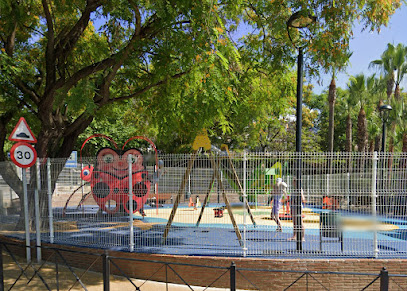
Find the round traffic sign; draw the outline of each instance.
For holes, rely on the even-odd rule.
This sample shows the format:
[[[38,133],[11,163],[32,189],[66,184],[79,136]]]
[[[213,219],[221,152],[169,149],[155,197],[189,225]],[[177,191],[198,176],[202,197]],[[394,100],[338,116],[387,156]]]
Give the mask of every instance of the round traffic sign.
[[[15,164],[19,167],[24,168],[28,168],[34,165],[36,161],[37,157],[37,153],[35,149],[29,144],[24,142],[21,142],[14,144],[10,152],[10,157],[14,164]]]

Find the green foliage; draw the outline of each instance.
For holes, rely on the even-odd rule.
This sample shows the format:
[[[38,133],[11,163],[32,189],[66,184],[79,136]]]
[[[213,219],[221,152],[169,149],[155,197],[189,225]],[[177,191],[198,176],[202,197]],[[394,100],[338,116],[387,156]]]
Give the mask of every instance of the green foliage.
[[[345,65],[350,54],[348,47],[353,21],[358,18],[370,29],[380,29],[399,5],[399,1],[334,1],[259,1],[252,3],[241,1],[222,2],[209,0],[198,1],[186,0],[167,1],[133,0],[46,1],[32,0],[22,1],[0,0],[0,65],[2,76],[0,83],[0,103],[8,106],[1,108],[1,125],[7,128],[0,137],[0,144],[4,143],[14,121],[19,118],[22,107],[39,141],[37,145],[39,156],[67,157],[72,149],[92,133],[104,133],[122,141],[133,135],[147,135],[155,140],[160,148],[168,152],[187,151],[197,132],[206,127],[214,143],[227,143],[235,149],[279,150],[279,144],[285,144],[287,151],[292,149],[293,121],[286,117],[295,111],[295,75],[291,70],[297,53],[288,36],[286,22],[292,13],[301,9],[313,10],[319,20],[303,33],[289,30],[294,42],[300,37],[311,37],[306,48],[307,72],[314,75],[319,69],[327,70],[334,66],[340,68]],[[318,109],[313,107],[311,98],[304,103],[304,140],[319,141],[316,134]],[[229,35],[239,28],[239,22],[254,30],[235,43]],[[0,160],[6,159],[3,151]],[[310,142],[310,149],[317,148]]]

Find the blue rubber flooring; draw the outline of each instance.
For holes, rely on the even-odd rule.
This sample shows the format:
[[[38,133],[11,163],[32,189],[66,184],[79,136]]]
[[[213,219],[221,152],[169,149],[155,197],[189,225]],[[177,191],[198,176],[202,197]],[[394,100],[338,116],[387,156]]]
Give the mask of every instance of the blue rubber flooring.
[[[276,232],[274,227],[259,225],[255,227],[251,225],[244,227],[239,224],[239,229],[243,239],[239,241],[231,224],[202,224],[198,227],[191,224],[173,223],[166,240],[162,240],[167,220],[157,218],[136,216],[135,218],[147,223],[153,224],[151,228],[145,229],[134,227],[134,252],[177,255],[254,257],[277,258],[281,257],[302,258],[392,258],[407,258],[407,225],[406,220],[385,218],[387,223],[398,225],[399,229],[377,233],[377,246],[374,245],[374,233],[365,231],[344,231],[343,250],[337,238],[324,238],[321,244],[319,229],[306,229],[305,240],[302,244],[302,251],[298,251],[296,242],[287,240],[292,234],[292,229],[287,228],[282,232]],[[75,220],[77,229],[66,232],[56,232],[54,243],[126,251],[130,251],[130,237],[127,225],[128,218],[122,217],[110,222],[94,219],[89,215],[89,219]],[[42,241],[49,241],[49,235],[43,232]],[[62,219],[67,222],[74,220],[68,216]],[[14,235],[24,240],[24,234]],[[34,233],[31,240],[35,239]]]

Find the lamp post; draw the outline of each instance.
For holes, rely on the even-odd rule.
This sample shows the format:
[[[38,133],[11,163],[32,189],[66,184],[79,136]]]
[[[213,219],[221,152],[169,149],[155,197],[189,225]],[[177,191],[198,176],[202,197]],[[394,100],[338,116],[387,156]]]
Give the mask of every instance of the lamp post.
[[[298,49],[297,68],[297,92],[296,99],[297,97],[296,118],[296,152],[300,154],[302,150],[302,142],[301,138],[302,126],[302,107],[303,73],[303,49],[305,44],[298,46],[293,40],[290,33],[290,28],[294,28],[298,30],[306,28],[312,23],[316,22],[316,17],[311,15],[308,10],[300,10],[291,15],[286,24],[288,36],[293,45]],[[295,217],[293,217],[294,230],[293,230],[297,240],[297,250],[302,252],[302,231],[303,227],[302,223],[301,192],[302,187],[301,178],[301,157],[299,156],[297,162],[297,168],[295,188],[295,193],[292,205],[294,211]]]
[[[381,151],[384,152],[385,152],[385,148],[386,144],[385,140],[386,138],[386,124],[388,120],[388,117],[389,113],[392,109],[393,108],[389,105],[386,104],[379,107],[379,108],[382,118],[382,123],[383,121],[382,128],[382,146]]]
[[[379,199],[380,211],[381,213],[385,213],[388,206],[388,201],[387,197],[385,193],[385,170],[384,168],[385,164],[385,160],[384,153],[386,149],[386,126],[388,119],[388,117],[389,113],[392,109],[391,105],[385,104],[381,106],[380,105],[379,110],[382,120],[382,144],[381,151],[383,154],[382,173],[381,194],[380,201]]]

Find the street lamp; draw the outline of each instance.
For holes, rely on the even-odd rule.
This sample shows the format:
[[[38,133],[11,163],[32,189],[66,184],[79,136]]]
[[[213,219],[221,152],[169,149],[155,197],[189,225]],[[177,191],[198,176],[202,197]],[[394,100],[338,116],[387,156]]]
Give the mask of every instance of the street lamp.
[[[299,153],[302,151],[302,143],[301,139],[302,125],[302,101],[303,79],[303,49],[307,43],[303,43],[297,46],[290,34],[290,28],[294,28],[300,30],[307,28],[312,23],[316,22],[317,18],[313,16],[306,10],[301,10],[294,13],[288,20],[286,24],[288,36],[293,45],[298,49],[297,68],[297,93],[296,122],[296,152]],[[296,217],[293,217],[294,226],[294,231],[297,241],[297,250],[302,251],[302,231],[303,226],[302,224],[301,191],[302,187],[301,182],[301,160],[299,156],[298,161],[296,179],[296,195],[291,207],[294,207],[294,212]]]
[[[392,107],[390,105],[386,104],[381,106],[380,105],[379,109],[382,119],[383,124],[382,125],[382,146],[381,151],[384,152],[385,152],[385,148],[386,144],[385,140],[386,138],[386,124],[388,120],[388,117],[389,113],[392,109]]]

